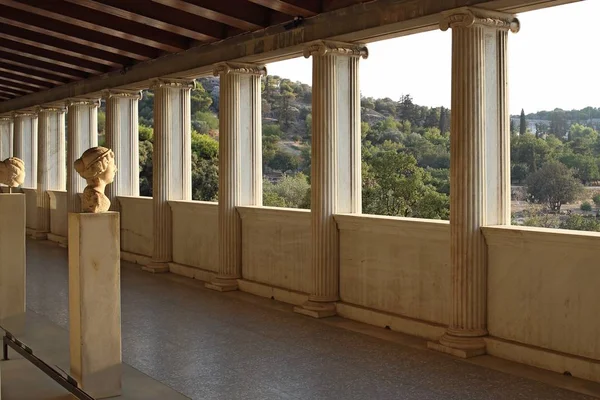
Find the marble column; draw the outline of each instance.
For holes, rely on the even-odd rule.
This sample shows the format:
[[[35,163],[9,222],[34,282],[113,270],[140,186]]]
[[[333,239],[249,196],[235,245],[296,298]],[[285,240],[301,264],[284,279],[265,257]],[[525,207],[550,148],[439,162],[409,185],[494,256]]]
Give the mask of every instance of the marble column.
[[[439,342],[430,342],[428,347],[464,358],[485,354],[485,343],[484,338],[487,334],[487,250],[481,226],[510,224],[510,197],[509,116],[507,104],[507,78],[506,45],[508,30],[518,32],[519,22],[513,15],[474,8],[460,8],[444,15],[441,25],[442,31],[452,27],[451,169],[450,188],[451,212],[450,216],[451,232],[452,303],[449,327]]]
[[[241,220],[235,207],[246,205],[262,206],[262,171],[261,76],[266,74],[265,66],[260,65],[233,63],[226,63],[215,66],[214,75],[220,77],[219,120],[220,122],[219,151],[219,271],[217,277],[206,287],[221,291],[229,291],[238,289],[237,279],[241,277]]]
[[[68,110],[67,143],[68,141],[67,156],[67,208],[68,212],[81,212],[81,203],[79,195],[86,188],[86,183],[84,179],[80,177],[74,169],[74,162],[82,155],[85,150],[98,145],[98,129],[97,114],[100,103],[100,99],[72,99],[67,102]]]
[[[106,194],[111,202],[111,210],[118,211],[120,207],[116,196],[139,196],[139,135],[138,112],[138,103],[142,96],[140,91],[110,90],[103,93],[106,104],[106,147],[112,149],[115,155],[115,163],[118,169],[114,182],[106,187]]]
[[[38,110],[38,158],[37,181],[37,227],[33,238],[40,239],[46,239],[49,231],[50,233],[50,198],[47,191],[52,190],[65,190],[66,184],[65,133],[65,109],[61,107],[40,107]]]
[[[14,144],[13,156],[23,160],[25,167],[25,179],[22,187],[27,188],[35,188],[37,183],[37,127],[38,129],[37,114],[28,110],[27,112],[18,112],[14,114],[14,127],[13,146]]]
[[[152,190],[153,196],[154,240],[152,262],[142,269],[151,272],[169,272],[169,263],[172,259],[172,217],[168,200],[191,200],[191,132],[190,93],[194,85],[194,81],[180,79],[156,79],[151,88],[154,92],[153,186]]]
[[[336,314],[335,302],[339,300],[339,234],[333,215],[337,213],[360,213],[362,205],[361,200],[361,145],[360,122],[359,60],[368,56],[367,48],[362,45],[325,41],[310,45],[305,49],[304,56],[313,58],[312,139],[311,182],[311,213],[312,247],[311,276],[312,289],[307,302],[294,310],[297,312],[317,318],[331,316]]]
[[[13,156],[13,120],[12,116],[0,116],[0,160],[5,160],[5,159]]]

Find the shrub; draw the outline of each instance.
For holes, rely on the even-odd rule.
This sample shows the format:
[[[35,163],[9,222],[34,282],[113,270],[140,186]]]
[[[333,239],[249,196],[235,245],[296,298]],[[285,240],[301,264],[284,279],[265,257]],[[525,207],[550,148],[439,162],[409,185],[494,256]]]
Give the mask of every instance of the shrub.
[[[581,204],[580,209],[583,211],[592,211],[592,205],[588,202],[586,201]]]

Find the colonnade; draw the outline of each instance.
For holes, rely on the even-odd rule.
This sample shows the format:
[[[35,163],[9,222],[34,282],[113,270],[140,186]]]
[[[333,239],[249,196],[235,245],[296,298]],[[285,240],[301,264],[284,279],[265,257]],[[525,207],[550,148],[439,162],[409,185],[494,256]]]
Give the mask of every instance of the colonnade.
[[[444,15],[440,28],[452,30],[451,222],[452,311],[450,327],[440,341],[430,343],[430,347],[466,358],[485,352],[487,263],[485,242],[481,230],[482,226],[510,224],[509,145],[509,117],[507,103],[507,71],[506,48],[508,30],[518,31],[518,21],[513,15],[474,8],[463,8]],[[313,78],[312,107],[311,222],[312,234],[311,289],[307,303],[295,308],[297,312],[315,317],[335,316],[339,293],[339,234],[334,214],[361,212],[361,155],[359,62],[369,54],[365,45],[320,40],[307,46],[303,55],[312,58]],[[214,74],[220,77],[219,273],[206,287],[221,291],[236,290],[242,274],[241,221],[235,207],[249,205],[262,206],[262,158],[260,77],[267,72],[261,64],[225,63],[214,66]],[[80,211],[78,195],[85,185],[70,167],[86,148],[96,145],[98,99],[71,99],[66,103],[68,119],[68,148],[66,165],[59,156],[64,145],[64,107],[41,107],[34,111],[21,111],[0,119],[0,154],[5,155],[12,139],[13,154],[25,160],[28,176],[25,187],[38,187],[38,231],[41,238],[48,229],[48,204],[45,191],[65,189],[65,176],[70,212]],[[154,240],[152,262],[143,268],[153,272],[168,271],[173,251],[170,200],[191,200],[191,159],[190,92],[194,82],[186,79],[156,79],[151,86],[154,91],[153,207]],[[115,183],[109,186],[108,195],[117,210],[116,196],[139,196],[137,104],[141,94],[135,91],[111,89],[103,94],[106,101],[106,143],[114,151],[119,172]]]

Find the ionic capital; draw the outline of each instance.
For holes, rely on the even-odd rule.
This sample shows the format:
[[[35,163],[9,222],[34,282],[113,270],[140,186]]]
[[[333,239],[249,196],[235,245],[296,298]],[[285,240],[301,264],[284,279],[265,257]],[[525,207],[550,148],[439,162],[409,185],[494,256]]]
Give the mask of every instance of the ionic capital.
[[[50,106],[38,106],[36,109],[36,113],[49,112],[53,112],[62,113],[66,112],[66,111],[65,107],[57,106],[58,105],[54,105]]]
[[[154,90],[155,89],[163,88],[184,89],[191,89],[195,88],[195,80],[184,79],[172,78],[160,78],[153,80],[150,89]]]
[[[0,123],[13,122],[13,116],[11,115],[0,115]]]
[[[26,118],[37,117],[37,112],[36,114],[35,110],[23,110],[19,111],[13,112],[12,117],[15,118]]]
[[[106,100],[113,98],[128,98],[140,100],[142,99],[142,92],[139,90],[114,89],[113,89],[109,89],[102,92],[102,98]]]
[[[489,10],[473,7],[463,7],[442,13],[442,19],[440,23],[440,30],[445,31],[449,28],[466,28],[476,26],[482,26],[494,28],[501,30],[509,30],[516,34],[520,28],[520,23],[514,14],[507,13]]]
[[[238,63],[220,63],[215,66],[213,70],[213,75],[216,76],[228,74],[236,74],[259,75],[257,76],[267,75],[267,71],[265,66],[260,64]]]
[[[303,53],[305,58],[308,58],[313,55],[325,56],[326,54],[330,54],[342,56],[359,57],[366,59],[368,56],[368,50],[366,46],[362,44],[358,44],[332,41],[317,41],[306,46]]]
[[[82,106],[99,107],[100,105],[101,100],[99,99],[86,99],[72,98],[74,99],[69,99],[65,102],[67,107],[76,106]]]

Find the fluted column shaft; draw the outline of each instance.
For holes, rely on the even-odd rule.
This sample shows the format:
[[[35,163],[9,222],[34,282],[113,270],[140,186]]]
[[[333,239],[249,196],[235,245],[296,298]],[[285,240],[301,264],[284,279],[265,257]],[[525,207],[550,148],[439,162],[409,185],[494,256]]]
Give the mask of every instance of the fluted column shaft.
[[[13,156],[13,128],[14,130],[13,118],[9,116],[4,117],[0,117],[0,160],[4,160],[8,158]]]
[[[139,196],[139,136],[138,113],[138,104],[142,94],[138,91],[107,91],[104,96],[106,103],[106,146],[113,150],[118,171],[112,184],[107,186],[106,193],[111,202],[111,210],[118,211],[119,207],[117,196]]]
[[[518,30],[518,22],[512,15],[481,10],[473,8],[464,8],[447,15],[442,24],[442,29],[452,28],[452,93],[450,202],[452,293],[450,324],[446,333],[440,340],[441,346],[434,343],[429,346],[463,357],[469,357],[485,353],[485,343],[483,338],[487,333],[487,249],[481,227],[488,225],[509,224],[510,220],[509,143],[506,70],[506,39],[508,29]]]
[[[37,181],[37,130],[38,126],[37,119],[37,114],[28,112],[26,113],[18,113],[14,114],[14,132],[13,141],[14,149],[13,153],[14,157],[20,158],[24,162],[26,175],[22,186],[26,188],[35,188]]]
[[[50,231],[50,198],[47,191],[52,190],[65,190],[66,180],[65,137],[65,109],[61,108],[40,108],[38,111],[38,159],[37,182],[37,226],[34,237],[38,239],[45,239]]]
[[[153,155],[153,189],[154,241],[152,263],[142,268],[151,272],[165,272],[169,270],[168,264],[172,259],[172,217],[168,200],[191,200],[191,132],[190,93],[194,81],[173,79],[171,80],[161,79],[154,82],[152,88],[154,92],[154,132]]]
[[[301,307],[296,307],[295,311],[315,317],[327,317],[335,314],[335,302],[339,300],[339,233],[333,216],[337,213],[361,213],[361,198],[360,99],[358,69],[360,56],[366,57],[368,53],[365,46],[333,42],[322,42],[309,46],[305,51],[305,57],[313,57],[312,127],[311,182],[311,223],[312,241],[311,280],[312,286],[308,302]]]
[[[267,73],[264,66],[247,64],[228,64],[217,65],[213,74],[220,76],[219,121],[220,119],[219,141],[219,271],[215,280],[206,286],[221,291],[237,290],[237,279],[241,277],[241,222],[236,207],[243,205],[262,205],[262,160],[261,95],[260,76]]]
[[[88,149],[98,145],[98,130],[97,113],[99,105],[99,100],[79,100],[75,99],[67,103],[68,107],[68,116],[67,139],[68,143],[67,154],[67,202],[68,212],[81,212],[81,205],[79,193],[82,193],[86,186],[85,180],[79,176],[74,169],[74,162]]]

